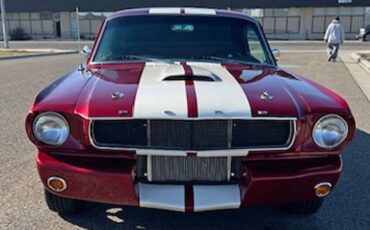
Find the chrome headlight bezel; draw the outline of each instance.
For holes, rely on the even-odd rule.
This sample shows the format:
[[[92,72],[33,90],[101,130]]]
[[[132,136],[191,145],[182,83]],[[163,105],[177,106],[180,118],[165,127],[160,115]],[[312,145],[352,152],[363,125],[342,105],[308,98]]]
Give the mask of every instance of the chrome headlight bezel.
[[[49,145],[55,146],[59,146],[63,144],[68,138],[70,134],[70,127],[68,122],[65,118],[65,117],[58,113],[54,112],[44,112],[40,114],[33,120],[32,126],[32,130],[34,135],[36,139],[42,143]],[[47,140],[47,139],[42,136],[42,134],[37,130],[39,129],[41,125],[45,125],[45,121],[54,122],[52,121],[54,120],[55,124],[60,125],[60,130],[61,130],[56,141]],[[40,122],[40,119],[46,119],[46,120],[40,124],[37,123]],[[48,118],[49,116],[49,120],[47,120]]]
[[[345,119],[344,120],[341,116],[334,114],[329,114],[322,117],[316,122],[312,131],[312,137],[315,144],[320,147],[326,149],[332,149],[337,147],[343,143],[346,139],[347,138],[349,133],[349,129],[348,124]],[[336,119],[336,121],[342,123],[344,130],[342,130],[343,134],[341,138],[334,144],[330,145],[328,145],[317,139],[315,133],[319,127],[325,121],[330,119]]]

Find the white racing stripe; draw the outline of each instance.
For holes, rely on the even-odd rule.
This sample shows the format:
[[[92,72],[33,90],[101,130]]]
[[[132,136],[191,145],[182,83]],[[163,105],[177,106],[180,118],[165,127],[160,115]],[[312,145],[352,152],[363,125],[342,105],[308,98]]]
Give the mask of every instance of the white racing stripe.
[[[185,14],[202,15],[216,15],[216,10],[212,9],[202,8],[204,9],[200,8],[184,8],[184,10]]]
[[[182,65],[162,63],[152,63],[150,62],[145,65],[139,84],[135,101],[133,118],[156,119],[187,119],[187,102],[185,82],[183,81],[162,81],[166,76],[177,75],[184,75],[185,71]]]
[[[251,118],[251,111],[249,102],[243,90],[240,85],[227,69],[220,65],[221,64],[188,62],[187,64],[192,67],[193,75],[204,75],[204,69],[218,77],[221,81],[208,82],[194,81],[195,90],[197,95],[198,113],[199,118],[206,117],[227,117],[231,118],[235,117],[240,118]]]
[[[180,14],[181,12],[181,8],[172,8],[161,7],[157,8],[150,8],[149,10],[149,14]]]

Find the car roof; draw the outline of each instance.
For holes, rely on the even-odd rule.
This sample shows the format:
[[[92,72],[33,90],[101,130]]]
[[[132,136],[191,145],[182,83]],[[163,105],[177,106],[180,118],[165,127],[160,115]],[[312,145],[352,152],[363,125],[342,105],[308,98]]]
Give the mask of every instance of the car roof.
[[[119,17],[125,16],[148,15],[193,15],[214,16],[218,16],[236,18],[244,19],[252,21],[257,22],[257,20],[245,14],[238,12],[227,10],[208,8],[203,8],[181,7],[156,7],[152,8],[141,8],[129,9],[118,11],[114,13],[107,17],[107,21]]]

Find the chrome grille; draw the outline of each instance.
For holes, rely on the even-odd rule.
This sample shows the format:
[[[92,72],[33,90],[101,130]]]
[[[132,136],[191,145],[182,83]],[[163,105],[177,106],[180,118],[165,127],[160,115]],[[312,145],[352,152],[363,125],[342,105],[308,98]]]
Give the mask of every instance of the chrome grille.
[[[151,164],[152,169],[151,176],[151,180],[159,182],[180,181],[191,181],[195,182],[200,181],[207,181],[220,182],[228,180],[228,173],[227,166],[228,162],[227,157],[177,157],[155,156],[151,156],[151,161],[147,161]]]
[[[137,157],[136,172],[136,178],[141,181],[147,181],[155,183],[186,183],[190,182],[199,184],[204,183],[237,182],[240,178],[241,172],[243,168],[242,165],[242,157],[193,157],[171,156],[147,156],[141,155]]]

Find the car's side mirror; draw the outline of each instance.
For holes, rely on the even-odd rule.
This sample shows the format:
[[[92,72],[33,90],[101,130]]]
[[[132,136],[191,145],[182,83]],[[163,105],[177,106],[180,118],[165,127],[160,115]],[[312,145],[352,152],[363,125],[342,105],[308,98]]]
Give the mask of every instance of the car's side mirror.
[[[85,60],[84,60],[86,63],[91,53],[91,48],[88,46],[84,46],[80,52],[84,57]]]
[[[84,46],[82,50],[81,49],[81,53],[85,55],[87,58],[91,53],[91,48],[88,46]]]
[[[272,51],[272,53],[276,61],[280,58],[281,54],[280,50],[276,48],[273,48]]]

